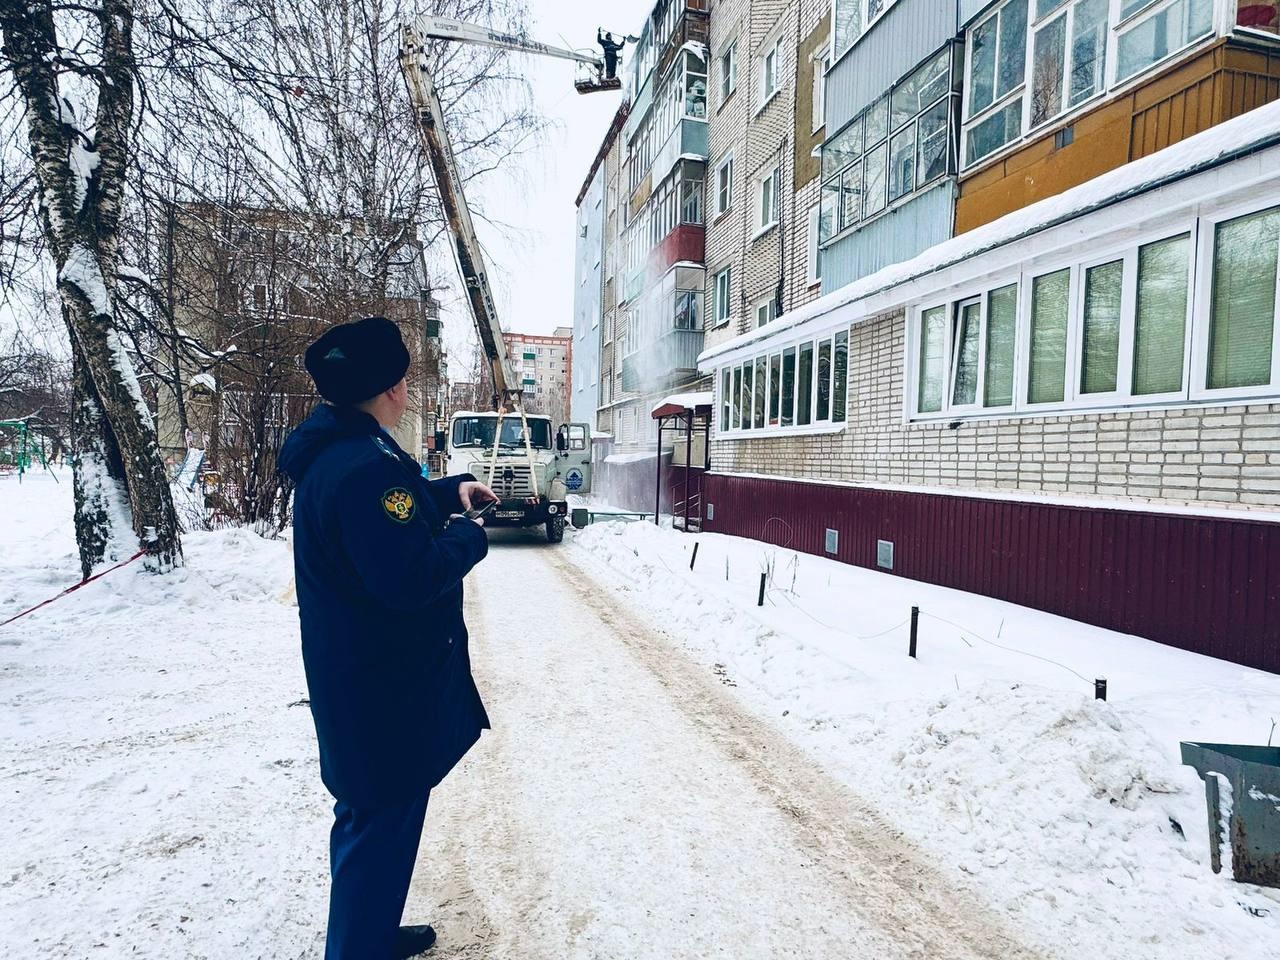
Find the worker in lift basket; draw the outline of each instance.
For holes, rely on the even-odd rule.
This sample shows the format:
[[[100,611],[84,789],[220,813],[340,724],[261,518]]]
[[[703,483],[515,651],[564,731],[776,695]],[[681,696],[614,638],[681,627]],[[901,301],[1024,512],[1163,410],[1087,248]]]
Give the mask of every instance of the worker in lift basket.
[[[394,428],[409,404],[405,376],[411,360],[396,325],[383,317],[372,317],[330,329],[306,350],[305,365],[325,402],[288,437],[280,456],[281,467],[296,481],[294,555],[304,663],[318,742],[321,778],[336,800],[330,843],[331,885],[326,960],[384,960],[414,956],[433,944],[436,932],[429,926],[400,926],[430,793],[490,725],[471,673],[463,611],[462,579],[487,554],[487,539],[479,523],[460,515],[468,508],[497,498],[471,475],[429,482],[384,429]]]

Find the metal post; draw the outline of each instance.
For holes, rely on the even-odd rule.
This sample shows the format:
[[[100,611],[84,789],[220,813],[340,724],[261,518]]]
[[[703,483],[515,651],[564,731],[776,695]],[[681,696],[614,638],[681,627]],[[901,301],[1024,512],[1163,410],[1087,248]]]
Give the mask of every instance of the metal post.
[[[1095,700],[1107,701],[1107,679],[1095,679]]]
[[[685,414],[686,426],[686,448],[684,518],[683,524],[685,533],[689,532],[689,520],[690,512],[689,508],[691,497],[691,450],[693,409],[688,409]]]
[[[914,605],[911,609],[909,651],[910,658],[917,658],[918,625],[919,615],[919,607]]]
[[[763,607],[766,585],[766,580],[767,574],[762,571],[760,578],[760,582],[758,600],[758,606]]]
[[[689,566],[690,570],[694,570],[694,565],[696,561],[699,546],[699,542],[695,541]]]
[[[659,417],[658,424],[656,459],[657,466],[656,481],[655,506],[655,525],[660,525],[660,508],[662,475],[661,452],[661,444],[663,424],[663,420]]]

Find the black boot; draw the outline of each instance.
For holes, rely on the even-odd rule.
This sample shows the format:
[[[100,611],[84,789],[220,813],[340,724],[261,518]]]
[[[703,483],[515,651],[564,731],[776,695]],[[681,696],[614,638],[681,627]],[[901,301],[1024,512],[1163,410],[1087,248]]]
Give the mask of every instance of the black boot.
[[[397,960],[405,960],[423,953],[433,946],[436,941],[436,934],[433,928],[428,925],[399,926],[393,950],[393,957]]]

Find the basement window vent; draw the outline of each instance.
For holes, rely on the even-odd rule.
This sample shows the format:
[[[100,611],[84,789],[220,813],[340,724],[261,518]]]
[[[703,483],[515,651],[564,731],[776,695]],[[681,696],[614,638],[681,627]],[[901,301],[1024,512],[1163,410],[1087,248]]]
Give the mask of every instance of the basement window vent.
[[[839,534],[837,530],[827,528],[825,534],[825,553],[833,555],[838,553]]]
[[[709,502],[706,506],[706,520],[714,520],[715,516],[715,510],[714,503]]]
[[[893,570],[894,566],[894,542],[883,540],[877,540],[877,566],[882,569],[889,570]]]
[[[1074,126],[1072,125],[1063,128],[1055,133],[1055,149],[1061,149],[1073,143],[1074,139]]]

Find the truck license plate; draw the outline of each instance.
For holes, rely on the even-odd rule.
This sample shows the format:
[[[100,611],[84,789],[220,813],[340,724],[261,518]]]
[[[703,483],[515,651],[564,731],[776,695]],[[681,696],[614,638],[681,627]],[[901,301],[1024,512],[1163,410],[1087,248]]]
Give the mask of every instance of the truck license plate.
[[[517,510],[500,510],[495,512],[495,518],[502,519],[518,519],[523,517],[523,511]]]

